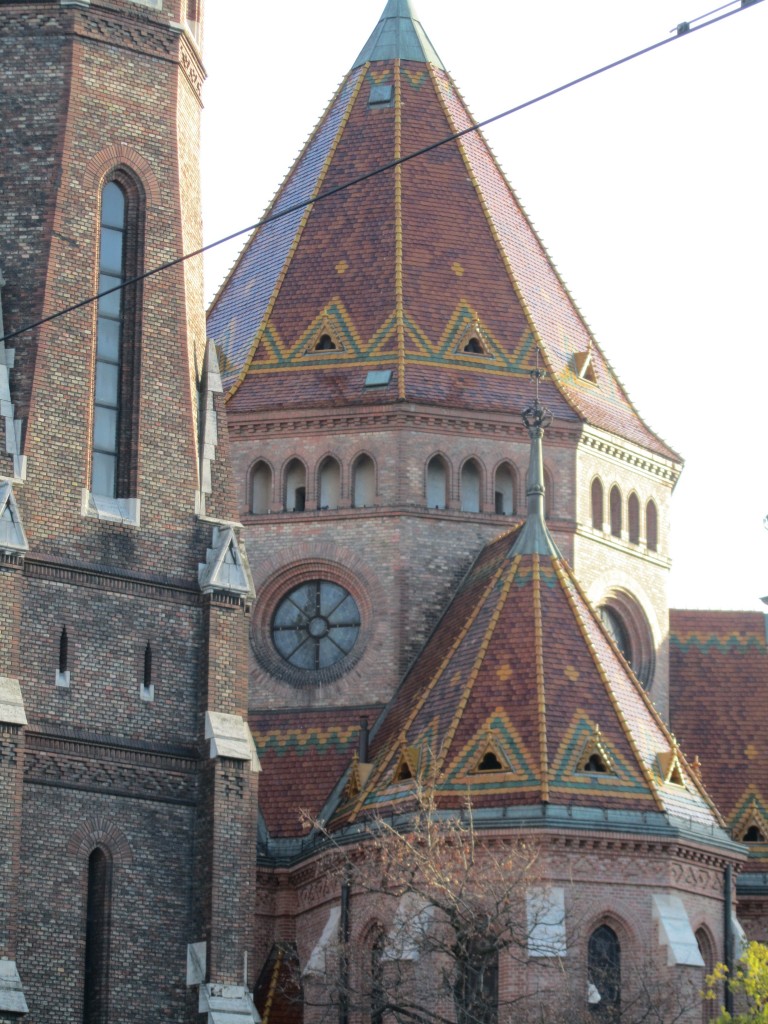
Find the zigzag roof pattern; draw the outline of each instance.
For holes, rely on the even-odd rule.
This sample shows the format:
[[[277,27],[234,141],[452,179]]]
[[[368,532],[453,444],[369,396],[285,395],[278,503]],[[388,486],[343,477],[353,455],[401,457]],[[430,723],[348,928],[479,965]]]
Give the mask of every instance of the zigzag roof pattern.
[[[299,810],[305,810],[311,815],[318,815],[348,766],[358,743],[361,715],[374,722],[382,711],[381,704],[368,707],[303,709],[298,720],[295,709],[254,712],[248,717],[262,768],[259,807],[271,838],[292,838],[307,834],[310,826],[300,818]]]
[[[208,331],[217,348],[230,411],[245,414],[276,408],[410,401],[469,409],[520,410],[526,402],[528,377],[539,347],[557,388],[550,402],[558,420],[589,422],[676,462],[680,458],[644,424],[596,343],[480,132],[474,131],[399,165],[395,162],[472,126],[473,118],[422,30],[408,0],[391,0],[358,62],[345,78],[267,212],[267,221],[254,232],[211,307]],[[365,390],[365,376],[372,369],[392,370],[390,387]],[[476,333],[480,351],[460,347],[468,329]],[[324,332],[335,347],[315,347]]]
[[[700,758],[702,777],[735,838],[741,841],[752,823],[757,826],[765,841],[748,842],[749,870],[768,870],[768,759],[766,755],[766,707],[768,703],[768,619],[761,612],[670,610],[670,632],[671,722],[687,752]]]
[[[723,839],[719,814],[638,682],[560,556],[527,551],[522,527],[495,540],[483,550],[373,733],[365,785],[348,791],[337,815],[340,822],[378,811],[410,806],[416,777],[434,787],[439,807],[463,807],[469,793],[474,809],[543,806],[663,814],[670,823],[688,823]]]

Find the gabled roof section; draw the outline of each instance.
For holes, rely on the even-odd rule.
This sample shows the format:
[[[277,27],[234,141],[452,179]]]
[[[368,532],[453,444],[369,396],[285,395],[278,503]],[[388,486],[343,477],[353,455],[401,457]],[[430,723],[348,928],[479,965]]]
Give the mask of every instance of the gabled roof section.
[[[361,714],[374,722],[382,711],[381,704],[368,707],[303,709],[299,717],[294,708],[252,713],[249,720],[262,767],[259,783],[260,808],[269,837],[280,839],[299,837],[309,832],[309,825],[299,817],[299,808],[307,811],[310,816],[320,817],[322,808],[353,761],[359,740]],[[368,778],[367,771],[362,771],[361,782]]]
[[[685,752],[700,757],[702,778],[735,838],[741,841],[749,825],[748,812],[753,811],[768,818],[768,762],[765,739],[768,728],[768,617],[758,612],[685,610],[670,610],[670,722]],[[747,870],[768,870],[768,845],[747,844],[750,860]],[[701,714],[701,707],[707,707],[706,715]]]
[[[528,397],[528,376],[539,348],[551,378],[545,398],[558,422],[588,422],[677,463],[680,458],[644,424],[594,339],[479,131],[439,144],[475,123],[446,70],[430,56],[408,0],[391,0],[372,39],[342,85],[270,207],[266,222],[254,232],[211,308],[207,329],[217,348],[227,400],[233,414],[256,415],[274,409],[383,404],[405,400],[447,408],[500,412],[521,411]],[[307,351],[319,320],[333,321],[341,345],[332,353]],[[385,394],[366,391],[363,380],[370,369],[392,371],[393,385]],[[420,39],[421,54],[410,58],[403,50],[403,38]],[[463,347],[476,324],[482,324],[482,341],[468,350]],[[432,147],[417,158],[399,163],[406,155]]]
[[[442,69],[443,65],[414,10],[411,0],[389,0],[377,26],[353,65],[354,69],[370,62],[393,60],[397,59],[432,64]]]
[[[461,807],[469,794],[477,811],[555,805],[559,807],[660,814],[683,829],[689,821],[694,828],[724,840],[717,811],[612,641],[564,562],[554,555],[516,553],[515,536],[505,535],[485,548],[375,730],[370,747],[371,773],[362,791],[339,808],[339,821],[398,805],[406,809],[412,798],[414,781],[397,777],[404,749],[420,780],[434,787],[441,807]],[[488,749],[498,758],[500,770],[478,771]],[[587,754],[599,751],[602,767],[585,767]],[[673,779],[663,768],[674,763]]]

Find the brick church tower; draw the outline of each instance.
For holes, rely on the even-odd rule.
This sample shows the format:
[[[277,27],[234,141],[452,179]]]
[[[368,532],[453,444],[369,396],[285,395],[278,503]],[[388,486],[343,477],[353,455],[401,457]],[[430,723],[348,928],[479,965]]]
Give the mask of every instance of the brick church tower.
[[[222,390],[214,353],[206,354],[200,261],[187,261],[141,281],[142,274],[200,246],[199,147],[201,0],[4,0],[0,9],[0,122],[2,129],[0,260],[3,276],[0,368],[0,1019],[52,1024],[193,1020],[225,994],[244,1020],[253,1019],[250,998],[242,987],[244,954],[252,948],[252,919],[243,909],[252,891],[255,856],[255,749],[244,722],[249,574],[239,547],[226,471],[226,432],[217,429]]]
[[[518,415],[532,395],[530,373],[539,360],[548,373],[541,395],[556,415],[545,462],[549,523],[561,548],[660,709],[667,705],[668,666],[667,637],[668,507],[681,460],[640,418],[574,304],[485,141],[477,132],[454,138],[472,123],[471,115],[407,0],[392,0],[277,194],[267,223],[255,232],[216,298],[209,316],[209,335],[217,344],[226,390],[235,486],[258,596],[252,627],[252,707],[338,707],[387,701],[480,548],[518,518],[523,509],[527,440]],[[290,607],[313,598],[321,612],[305,621],[319,636],[305,636]],[[375,169],[431,146],[436,148],[371,177]],[[312,597],[306,586],[315,580],[326,588]],[[343,600],[335,620],[322,610]],[[365,178],[333,195],[335,187]]]

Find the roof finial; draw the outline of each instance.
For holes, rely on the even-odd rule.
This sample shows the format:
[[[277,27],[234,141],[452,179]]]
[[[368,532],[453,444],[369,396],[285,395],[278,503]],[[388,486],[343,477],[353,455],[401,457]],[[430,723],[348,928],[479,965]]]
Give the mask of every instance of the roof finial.
[[[354,69],[368,62],[385,61],[399,59],[421,63],[429,63],[440,69],[444,67],[432,44],[423,28],[410,0],[388,0],[377,26],[353,65]]]
[[[514,554],[529,554],[536,553],[559,558],[560,554],[546,526],[544,505],[545,487],[543,466],[542,441],[545,429],[552,423],[553,417],[549,409],[540,402],[539,395],[540,382],[545,378],[546,372],[539,367],[539,351],[537,347],[537,364],[535,369],[530,371],[531,379],[535,381],[536,392],[534,402],[523,410],[522,419],[528,431],[531,442],[529,466],[526,485],[527,507],[527,519],[513,548]]]

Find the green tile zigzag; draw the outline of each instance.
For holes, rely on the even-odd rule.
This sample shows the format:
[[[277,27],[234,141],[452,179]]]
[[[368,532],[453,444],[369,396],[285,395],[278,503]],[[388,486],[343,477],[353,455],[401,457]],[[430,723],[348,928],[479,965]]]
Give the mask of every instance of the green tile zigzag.
[[[615,793],[647,795],[647,786],[643,779],[619,756],[605,737],[601,735],[601,742],[607,751],[615,774],[589,773],[575,773],[574,768],[582,752],[594,736],[595,726],[588,719],[582,718],[573,731],[571,738],[558,762],[552,766],[551,783],[554,787],[580,792],[604,792],[608,790]]]

